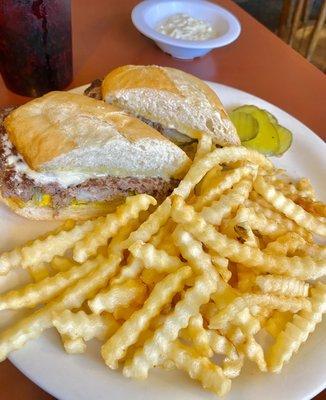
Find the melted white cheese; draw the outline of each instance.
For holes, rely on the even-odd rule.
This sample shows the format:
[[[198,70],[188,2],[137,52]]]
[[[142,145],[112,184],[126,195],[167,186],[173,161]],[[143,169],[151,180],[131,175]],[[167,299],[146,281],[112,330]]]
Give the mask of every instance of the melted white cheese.
[[[181,13],[177,13],[160,22],[155,31],[171,37],[177,39],[199,41],[210,39],[216,36],[216,34],[211,24],[206,21],[194,18],[187,14]]]
[[[6,158],[6,164],[10,167],[14,169],[17,173],[16,179],[21,179],[19,174],[23,174],[34,181],[37,184],[43,185],[47,184],[56,183],[65,188],[72,185],[76,185],[81,183],[91,178],[98,178],[107,176],[107,174],[94,172],[90,173],[58,171],[54,172],[38,172],[31,169],[20,155],[13,155],[13,148],[11,143],[6,135],[3,136],[4,149],[4,153],[7,157]]]

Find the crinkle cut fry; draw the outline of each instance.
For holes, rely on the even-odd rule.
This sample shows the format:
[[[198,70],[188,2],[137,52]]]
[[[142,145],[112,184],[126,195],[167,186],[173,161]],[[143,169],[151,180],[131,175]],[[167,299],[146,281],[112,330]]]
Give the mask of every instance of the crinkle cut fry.
[[[152,236],[156,234],[160,229],[168,220],[170,216],[171,206],[171,200],[168,196],[150,215],[147,220],[143,222],[137,230],[131,233],[129,237],[123,242],[123,246],[126,250],[128,248],[136,241],[148,242]]]
[[[275,208],[286,215],[289,218],[295,221],[299,225],[308,230],[319,235],[326,236],[326,224],[322,222],[316,217],[310,214],[306,211],[300,206],[295,203],[290,199],[285,197],[281,192],[276,190],[273,185],[266,183],[263,177],[259,176],[254,183],[254,187],[257,192],[263,196],[265,200],[269,201],[273,206]]]
[[[274,253],[282,255],[287,255],[288,253],[292,253],[299,249],[304,249],[307,243],[300,235],[295,232],[288,232],[283,235],[278,237],[275,241],[268,243],[264,251],[272,254]]]
[[[231,389],[231,380],[225,377],[222,369],[218,365],[214,364],[206,357],[202,357],[192,348],[183,344],[176,340],[175,342],[171,343],[168,350],[168,358],[172,360],[178,369],[186,371],[192,379],[199,380],[205,389],[207,389],[220,396],[224,395]]]
[[[224,173],[224,178],[218,184],[214,184],[210,185],[204,193],[197,197],[193,205],[196,211],[201,211],[203,207],[208,205],[212,201],[216,199],[224,192],[240,181],[244,177],[253,173],[258,168],[253,165],[248,165],[246,166],[237,168],[233,170]]]
[[[224,218],[230,215],[232,211],[236,209],[240,205],[244,203],[247,198],[252,187],[252,181],[248,179],[244,179],[233,186],[235,187],[230,189],[229,193],[222,195],[218,201],[214,201],[209,207],[204,207],[201,212],[201,216],[209,223],[216,225],[220,225],[223,218]]]
[[[278,295],[282,295],[294,297],[308,297],[309,284],[303,281],[301,281],[295,278],[288,277],[276,275],[258,275],[255,280],[256,284],[262,292],[267,293],[273,293]]]
[[[78,281],[73,285],[67,288],[63,294],[32,314],[16,323],[0,334],[0,361],[4,360],[10,352],[18,349],[24,346],[27,341],[36,338],[46,329],[52,327],[52,312],[59,311],[65,309],[71,309],[80,307],[85,300],[95,291],[106,285],[107,281],[115,272],[118,266],[120,259],[112,254],[108,259],[102,257],[98,259],[99,263],[88,275]]]
[[[38,263],[40,264],[35,264],[28,267],[27,269],[34,282],[39,282],[48,277],[49,277],[50,273],[50,272],[47,266],[47,263]]]
[[[128,249],[134,257],[142,260],[145,268],[150,269],[154,269],[160,272],[170,272],[174,271],[178,268],[183,264],[179,257],[171,256],[163,250],[159,250],[155,248],[152,244],[148,243],[144,243],[139,240],[132,245]]]
[[[71,230],[56,230],[51,232],[47,235],[28,243],[24,246],[17,248],[10,252],[4,253],[0,256],[0,275],[8,273],[11,268],[21,266],[25,269],[36,264],[44,262],[50,262],[55,255],[62,255],[88,232],[91,231],[99,220],[103,220],[103,216],[97,219],[84,222],[82,224],[76,225]]]
[[[277,310],[275,310],[271,316],[266,322],[264,326],[264,328],[272,337],[276,338],[280,332],[284,329],[287,323],[292,319],[293,315],[291,312],[281,312]]]
[[[67,309],[60,312],[53,312],[53,324],[62,337],[65,335],[71,339],[76,339],[81,338],[86,341],[96,338],[102,340],[112,335],[120,326],[118,322],[114,319],[112,315],[106,313],[102,315],[91,314],[87,314],[83,311],[73,312]]]
[[[61,292],[86,275],[98,265],[100,258],[95,258],[97,259],[89,260],[81,265],[77,265],[66,271],[57,273],[56,275],[49,277],[39,282],[29,284],[17,290],[13,290],[0,295],[0,310],[11,309],[17,309],[25,307],[33,307],[39,304],[47,302],[61,293]]]
[[[218,148],[205,156],[205,157],[199,159],[193,163],[183,180],[181,181],[179,186],[174,190],[174,194],[182,196],[183,198],[187,198],[192,190],[202,179],[211,168],[218,164],[244,160],[251,162],[268,169],[272,168],[272,164],[261,154],[255,151],[246,149],[245,147],[225,147],[223,148]]]
[[[280,373],[284,363],[288,362],[292,356],[307,339],[310,333],[314,331],[317,324],[321,322],[323,313],[326,313],[326,285],[318,281],[315,286],[311,290],[311,295],[310,297],[312,306],[311,311],[307,311],[303,310],[293,316],[293,320],[286,324],[285,328],[276,338],[275,342],[268,351],[266,356],[268,365],[270,371]]]
[[[70,337],[65,335],[61,335],[62,343],[67,354],[81,354],[85,352],[87,346],[84,340],[84,339],[79,337],[75,339],[71,339]]]
[[[95,297],[88,301],[88,305],[93,313],[98,314],[102,313],[103,311],[112,312],[117,308],[122,307],[127,307],[136,304],[142,304],[145,299],[147,291],[146,285],[141,282],[140,280],[130,279],[118,285],[113,285],[99,292]]]
[[[128,259],[127,264],[122,266],[118,274],[111,279],[110,284],[110,285],[114,285],[121,284],[125,282],[129,279],[133,279],[137,277],[140,274],[144,267],[142,261],[130,255]]]
[[[316,259],[309,257],[288,257],[277,255],[270,255],[259,249],[242,244],[220,233],[211,225],[206,223],[204,219],[197,214],[191,206],[185,204],[182,197],[174,197],[172,211],[172,218],[178,223],[183,225],[184,229],[188,231],[210,249],[215,251],[227,258],[231,261],[241,263],[249,267],[254,267],[257,271],[280,274],[285,274],[302,279],[316,279],[326,274],[326,267],[325,260]]]
[[[305,298],[296,298],[281,296],[277,296],[269,294],[255,294],[247,293],[237,298],[210,320],[209,328],[214,329],[218,329],[225,326],[228,322],[233,320],[241,310],[247,307],[250,308],[257,305],[285,311],[297,312],[302,309],[309,310],[311,306],[310,301]]]
[[[163,307],[171,301],[173,296],[182,289],[185,283],[186,279],[190,277],[191,273],[191,268],[187,266],[183,266],[175,272],[168,275],[156,285],[140,310],[133,313],[132,315],[121,327],[102,347],[101,353],[106,364],[112,369],[116,369],[118,366],[118,361],[124,357],[129,346],[135,343],[140,333],[148,328],[150,322],[160,311]]]
[[[198,159],[203,157],[211,151],[212,145],[212,137],[203,134],[199,140],[198,141],[197,148],[194,160],[195,161]]]
[[[85,235],[85,237],[76,243],[73,250],[73,257],[76,262],[84,262],[89,257],[95,254],[98,248],[99,247],[106,244],[107,240],[115,235],[121,227],[127,224],[132,219],[137,218],[140,212],[148,209],[152,205],[156,205],[156,200],[151,196],[144,194],[127,197],[125,203],[119,206],[115,212],[106,216],[104,220],[98,222],[91,233]]]
[[[179,333],[182,328],[186,328],[191,317],[196,315],[199,311],[200,306],[208,302],[212,293],[217,289],[218,284],[222,281],[212,265],[209,256],[204,252],[200,243],[192,238],[190,234],[176,228],[174,233],[175,243],[179,248],[183,257],[187,260],[189,264],[198,275],[195,279],[194,285],[186,291],[184,297],[176,305],[173,311],[167,317],[162,325],[156,329],[152,338],[146,342],[141,350],[137,351],[131,361],[125,365],[123,372],[125,376],[143,379],[147,377],[149,369],[158,364],[160,359],[166,352],[170,343],[177,339]]]
[[[252,334],[247,333],[242,330],[242,328],[236,325],[231,325],[225,329],[221,329],[221,332],[233,343],[237,350],[239,354],[240,362],[240,366],[237,368],[242,367],[241,361],[243,363],[243,355],[247,355],[248,359],[256,363],[261,372],[266,372],[267,368],[263,350],[261,345],[257,342]]]
[[[184,338],[189,340],[190,339],[196,348],[197,352],[201,355],[207,357],[212,357],[213,353],[210,344],[210,336],[208,332],[203,325],[203,317],[199,312],[198,314],[190,318],[188,326],[180,332],[180,337]]]

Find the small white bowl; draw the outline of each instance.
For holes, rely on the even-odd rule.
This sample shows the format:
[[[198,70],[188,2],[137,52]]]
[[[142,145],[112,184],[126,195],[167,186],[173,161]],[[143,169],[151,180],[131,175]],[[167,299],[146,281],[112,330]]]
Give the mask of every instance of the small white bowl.
[[[175,58],[184,59],[190,59],[203,56],[215,48],[224,46],[236,40],[240,33],[241,29],[240,24],[235,16],[225,9],[217,5],[204,0],[145,0],[137,5],[133,10],[131,15],[132,21],[135,26],[141,33],[155,41],[158,47]],[[196,41],[176,39],[160,33],[155,30],[161,21],[176,13],[185,13],[195,18],[204,20],[210,23],[217,33],[217,37],[208,40]]]

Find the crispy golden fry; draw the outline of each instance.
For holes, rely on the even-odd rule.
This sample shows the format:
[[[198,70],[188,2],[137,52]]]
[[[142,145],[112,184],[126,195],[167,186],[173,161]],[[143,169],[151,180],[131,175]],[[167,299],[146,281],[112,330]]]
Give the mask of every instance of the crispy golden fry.
[[[124,248],[128,248],[136,241],[148,242],[152,236],[156,234],[160,229],[168,220],[170,216],[171,206],[171,200],[168,196],[156,209],[148,218],[147,220],[143,222],[137,230],[131,233],[129,237],[125,240],[123,244]]]
[[[276,275],[260,275],[256,277],[255,282],[256,284],[263,293],[273,293],[278,295],[282,295],[294,297],[307,297],[309,289],[309,284],[294,278]]]
[[[164,224],[159,228],[158,232],[151,237],[149,242],[154,246],[157,248],[165,239],[167,237],[172,233],[175,228],[176,225],[172,219],[168,219],[165,224]]]
[[[179,250],[172,241],[170,236],[169,235],[166,239],[161,242],[158,246],[158,250],[162,250],[164,251],[171,256],[175,257],[179,257],[180,256],[180,252]]]
[[[264,326],[264,328],[269,334],[275,338],[279,335],[279,334],[285,327],[288,322],[292,319],[293,315],[293,313],[289,312],[283,312],[276,310],[275,310],[272,315],[266,322]]]
[[[283,364],[288,362],[292,356],[307,339],[310,333],[314,331],[317,324],[321,321],[323,313],[326,313],[326,285],[319,282],[311,290],[311,295],[310,297],[312,306],[311,311],[301,311],[297,314],[293,316],[292,322],[287,323],[284,330],[277,336],[275,344],[268,350],[267,357],[268,367],[271,372],[279,373],[283,366]]]
[[[168,352],[168,356],[173,362],[177,368],[188,373],[191,378],[200,381],[204,388],[213,392],[219,396],[225,395],[231,389],[231,380],[225,377],[222,369],[218,365],[214,364],[206,357],[202,357],[192,348],[183,344],[178,341],[176,341],[170,345]]]
[[[27,317],[22,319],[11,327],[0,333],[0,361],[4,360],[10,352],[20,348],[29,340],[37,337],[46,329],[52,327],[52,313],[60,310],[77,308],[81,306],[84,301],[88,298],[89,294],[105,286],[109,278],[115,271],[118,266],[119,258],[113,255],[106,259],[101,259],[97,268],[71,286],[67,288],[63,294],[32,314]]]
[[[250,313],[248,306],[237,313],[232,320],[232,324],[236,325],[236,326],[240,327],[243,333],[248,336],[257,334],[259,331],[261,327],[259,322],[257,318],[256,318]]]
[[[191,340],[196,348],[197,352],[201,355],[205,357],[212,357],[213,353],[210,344],[210,337],[208,332],[203,326],[203,320],[202,316],[199,312],[198,314],[190,318],[189,322],[188,327],[184,329],[180,332],[180,337]]]
[[[85,352],[87,347],[85,342],[82,338],[78,338],[72,339],[68,336],[64,335],[61,335],[62,342],[65,350],[68,354],[81,354]]]
[[[152,205],[156,205],[156,200],[152,197],[146,194],[143,194],[127,197],[125,203],[118,207],[115,212],[106,216],[104,220],[97,222],[93,230],[82,239],[75,244],[73,251],[73,259],[78,262],[83,262],[89,257],[95,254],[98,247],[106,244],[107,240],[115,235],[121,227],[127,224],[132,219],[137,218],[140,212],[148,209]]]
[[[252,269],[248,268],[241,264],[237,264],[237,272],[238,282],[237,286],[239,290],[243,293],[252,291],[252,287],[253,288],[255,284],[256,274]]]
[[[277,211],[271,204],[267,202],[264,198],[254,191],[252,191],[248,197],[255,199],[254,201],[250,199],[246,201],[246,206],[256,211],[259,215],[264,214],[266,218],[270,219],[279,224],[287,228],[287,231],[293,231],[307,240],[312,241],[312,237],[311,233],[304,228],[300,226],[294,221],[288,218],[283,214]]]
[[[66,271],[72,267],[77,265],[77,263],[70,259],[66,257],[59,256],[55,256],[52,260],[50,264],[51,269],[52,269],[57,272],[62,272]]]
[[[64,290],[94,270],[98,265],[101,259],[100,257],[88,261],[81,265],[77,265],[66,271],[60,272],[53,276],[45,279],[36,283],[32,283],[25,286],[20,289],[7,292],[7,293],[0,295],[0,310],[11,309],[17,309],[27,307],[31,308],[39,304],[47,302],[60,294]]]
[[[259,247],[260,243],[258,237],[254,234],[252,229],[247,220],[242,217],[244,217],[241,205],[237,211],[236,215],[231,219],[224,219],[220,227],[220,232],[226,235],[231,238],[235,239],[239,242],[247,245],[253,247]]]
[[[142,304],[146,298],[147,290],[146,286],[139,280],[135,279],[129,279],[123,283],[116,285],[110,286],[97,294],[94,298],[88,301],[88,305],[91,311],[96,314],[100,314],[104,311],[110,312],[112,313],[116,308],[123,307],[128,307],[129,305]]]
[[[211,151],[212,147],[212,137],[211,137],[207,135],[202,135],[198,142],[197,148],[194,160],[195,161],[205,156]]]
[[[315,198],[315,191],[309,179],[305,178],[300,178],[296,183],[296,187],[302,197],[310,198],[310,199],[314,200]]]
[[[252,181],[248,179],[243,179],[243,180],[234,185],[234,187],[226,194],[222,195],[218,201],[214,201],[209,207],[204,207],[200,214],[207,222],[213,225],[220,225],[223,218],[228,217],[231,213],[234,210],[240,205],[244,203],[247,198],[252,187]]]
[[[141,274],[140,277],[140,278],[145,284],[149,289],[151,291],[156,284],[163,279],[166,275],[167,274],[163,273],[157,271],[153,269],[144,269]]]
[[[238,290],[223,282],[211,296],[211,300],[215,303],[216,309],[215,307],[215,311],[218,311],[224,308],[240,295],[240,293]]]
[[[208,171],[200,182],[195,186],[194,191],[194,195],[191,200],[189,199],[192,205],[193,203],[192,201],[196,202],[197,199],[208,191],[210,187],[213,187],[218,186],[223,179],[225,175],[225,171],[224,173],[223,168],[221,165],[216,165],[216,166],[212,168]],[[232,185],[228,187],[229,189]]]
[[[139,259],[137,259],[132,256],[129,256],[127,264],[122,267],[119,272],[116,276],[112,278],[110,284],[113,285],[121,284],[128,280],[128,279],[132,279],[137,278],[140,274],[144,267],[142,261]]]
[[[238,221],[246,221],[252,230],[259,231],[260,234],[272,237],[277,237],[286,234],[288,231],[287,227],[283,224],[275,221],[275,220],[268,218],[262,213],[257,213],[254,209],[248,208],[241,206],[238,211]]]
[[[242,178],[251,174],[255,171],[257,171],[257,167],[251,164],[242,167],[229,171],[223,172],[214,179],[211,179],[206,186],[202,185],[201,188],[201,195],[196,198],[194,205],[195,211],[201,211],[203,207],[209,205],[211,201],[218,199],[221,194],[227,190],[232,188],[232,186],[240,182]],[[206,178],[207,174],[204,179]]]
[[[138,241],[128,248],[129,250],[134,257],[142,260],[145,268],[150,269],[154,269],[159,272],[172,272],[179,268],[183,264],[179,257],[171,256],[163,250],[159,250],[155,248],[152,244]]]
[[[38,264],[32,265],[27,268],[34,282],[38,282],[50,276],[50,272],[47,266],[47,263],[40,263]]]
[[[307,243],[302,249],[304,254],[319,259],[325,259],[326,257],[326,246],[325,246],[314,244]]]
[[[24,246],[18,247],[8,252],[2,253],[0,256],[0,275],[5,274],[12,268],[19,267],[22,261],[22,256],[21,251],[22,247],[26,247],[32,245],[35,240],[29,240]],[[39,240],[43,240],[50,236],[54,236],[64,230],[68,230],[72,229],[75,225],[75,221],[67,220],[62,225],[55,229],[37,238]]]
[[[127,223],[126,225],[120,227],[116,234],[113,236],[107,248],[108,254],[112,253],[110,252],[118,254],[121,253],[124,249],[123,243],[129,236],[131,232],[132,232],[139,227],[140,223],[139,219],[135,218]]]
[[[325,204],[321,202],[312,200],[308,198],[299,196],[297,195],[290,195],[289,198],[294,201],[297,205],[301,206],[304,210],[313,215],[319,217],[326,217],[326,204]]]
[[[263,177],[259,176],[254,183],[254,187],[256,191],[260,194],[268,201],[278,210],[285,214],[289,218],[293,220],[300,226],[314,233],[324,236],[326,236],[326,224],[322,222],[316,217],[306,212],[303,208],[296,204],[290,199],[286,198],[282,193],[278,191],[271,185],[265,182]]]
[[[55,255],[62,255],[88,232],[92,230],[95,224],[101,217],[96,220],[94,221],[87,221],[68,230],[57,229],[51,232],[47,235],[28,243],[24,246],[17,248],[10,252],[3,253],[0,258],[0,275],[5,274],[12,268],[19,266],[26,268],[44,262],[50,262]]]
[[[60,334],[61,336],[65,336],[71,339],[76,339],[81,338],[86,341],[96,338],[100,340],[103,340],[111,336],[120,326],[116,320],[110,314],[104,313],[103,315],[87,314],[83,311],[79,311],[75,313],[67,309],[60,312],[53,312],[53,324]]]
[[[211,319],[209,326],[212,329],[217,329],[225,327],[228,322],[233,320],[237,315],[241,311],[247,307],[251,307],[257,305],[273,309],[277,309],[281,311],[290,311],[295,313],[302,309],[307,310],[311,309],[311,304],[309,300],[305,298],[296,298],[281,296],[277,296],[269,294],[249,294],[244,294],[236,299]]]
[[[170,274],[156,285],[140,310],[133,313],[130,319],[127,320],[121,327],[102,347],[102,351],[101,352],[105,362],[110,368],[115,369],[118,367],[118,361],[123,358],[129,346],[135,343],[140,333],[148,328],[150,322],[160,311],[163,307],[171,301],[173,296],[182,289],[187,278],[189,278],[191,274],[191,267],[185,266],[179,269],[175,272]]]
[[[221,276],[224,281],[227,282],[229,281],[232,275],[231,271],[228,268],[229,262],[227,258],[223,257],[220,256],[220,255],[213,251],[209,251],[209,252],[211,259],[212,264],[213,264],[217,271]]]
[[[174,197],[172,212],[172,218],[178,223],[183,224],[184,228],[187,230],[210,249],[215,251],[232,261],[244,264],[248,267],[255,267],[256,271],[280,274],[285,274],[302,279],[315,279],[326,274],[326,265],[324,260],[314,259],[310,257],[287,257],[276,255],[270,255],[256,248],[241,244],[216,231],[212,225],[206,223],[204,219],[197,214],[191,206],[185,204],[181,197]]]
[[[138,311],[141,307],[140,305],[132,305],[127,308],[125,307],[119,307],[115,309],[113,313],[113,317],[117,320],[121,321],[125,321],[129,319],[134,312]]]
[[[267,367],[263,350],[261,346],[255,339],[252,335],[245,334],[240,327],[234,325],[224,330],[222,330],[223,334],[235,345],[240,356],[240,363],[242,358],[241,356],[242,354],[247,355],[248,359],[256,363],[259,369],[263,372],[267,371]],[[241,363],[240,366],[241,369]]]
[[[283,235],[278,237],[275,241],[271,242],[266,246],[265,251],[271,254],[275,254],[286,255],[289,253],[294,253],[296,250],[305,248],[307,242],[301,236],[294,232],[288,232]]]
[[[255,151],[247,149],[243,147],[225,147],[223,148],[217,148],[206,156],[197,160],[197,161],[193,163],[183,180],[181,181],[179,186],[175,189],[173,193],[182,196],[184,199],[188,197],[192,189],[197,185],[210,169],[219,164],[224,163],[232,162],[240,160],[244,160],[255,163],[262,167],[267,169],[272,167],[272,164],[261,154]]]
[[[125,365],[123,372],[125,376],[143,379],[148,376],[148,370],[157,364],[162,356],[165,354],[170,344],[177,339],[180,330],[188,325],[190,318],[198,313],[201,305],[208,302],[211,294],[216,290],[218,284],[221,280],[210,261],[210,257],[204,252],[200,243],[192,238],[189,234],[177,228],[175,232],[176,243],[180,250],[182,255],[189,263],[189,264],[195,271],[200,273],[195,279],[194,286],[189,289],[185,292],[184,298],[177,303],[174,309],[167,317],[162,325],[156,329],[152,338],[146,342],[141,350],[137,351],[131,361]]]

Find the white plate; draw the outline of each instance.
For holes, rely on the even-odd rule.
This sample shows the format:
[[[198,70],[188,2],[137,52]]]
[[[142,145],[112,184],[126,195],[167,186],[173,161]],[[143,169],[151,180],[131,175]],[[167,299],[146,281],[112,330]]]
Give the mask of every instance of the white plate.
[[[207,392],[181,372],[152,371],[148,380],[143,382],[134,381],[124,378],[120,372],[109,370],[100,359],[98,342],[89,343],[87,354],[81,355],[66,355],[54,330],[50,330],[36,340],[30,342],[22,349],[13,353],[9,358],[23,373],[48,392],[62,400],[105,400],[130,399],[137,400],[146,399],[155,400],[176,399],[181,400],[212,399],[217,397]],[[310,399],[326,386],[326,320],[324,320],[287,366],[285,366],[281,375],[276,375],[259,373],[254,365],[247,363],[240,377],[234,380],[231,393],[224,399],[231,400],[297,400]],[[326,144],[309,129],[297,120],[278,108],[254,96],[226,86],[210,83],[211,87],[216,90],[228,110],[243,104],[254,104],[269,110],[279,119],[280,123],[294,132],[294,142],[291,148],[282,158],[273,160],[277,166],[286,168],[294,177],[303,176],[310,178],[321,196],[325,196],[325,156]],[[9,249],[51,228],[53,224],[45,222],[31,222],[17,216],[8,210],[5,206],[0,206],[1,240],[0,251]],[[20,270],[0,279],[0,293],[25,279]],[[11,315],[2,312],[0,316],[0,325],[6,325]]]

